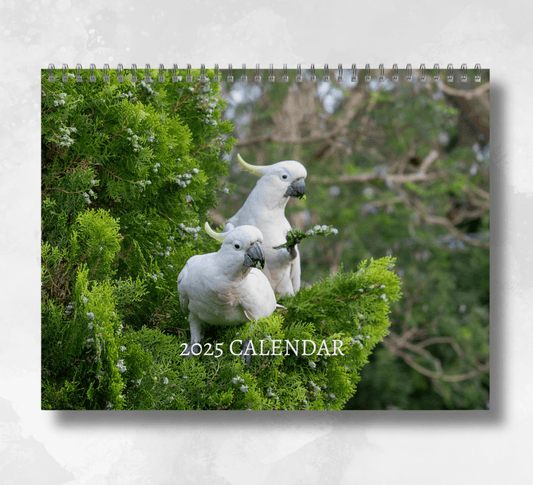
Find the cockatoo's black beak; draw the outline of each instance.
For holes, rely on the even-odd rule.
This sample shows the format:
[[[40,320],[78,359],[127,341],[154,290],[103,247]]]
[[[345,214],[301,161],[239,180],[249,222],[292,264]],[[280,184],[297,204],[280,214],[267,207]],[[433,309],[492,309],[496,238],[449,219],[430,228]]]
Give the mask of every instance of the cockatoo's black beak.
[[[265,263],[265,255],[262,246],[259,241],[256,241],[248,250],[245,254],[244,261],[245,266],[257,268],[262,269]]]
[[[291,196],[301,198],[305,195],[305,179],[304,181],[303,177],[292,182],[289,186],[286,191],[285,196]]]

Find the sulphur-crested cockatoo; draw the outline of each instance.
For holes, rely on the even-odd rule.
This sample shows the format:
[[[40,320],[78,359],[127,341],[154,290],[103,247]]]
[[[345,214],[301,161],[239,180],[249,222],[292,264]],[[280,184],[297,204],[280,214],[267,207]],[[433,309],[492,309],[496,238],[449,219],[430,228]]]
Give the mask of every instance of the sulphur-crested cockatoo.
[[[191,341],[184,354],[189,355],[193,344],[200,343],[205,325],[236,325],[268,316],[275,310],[277,305],[275,295],[267,278],[256,266],[264,266],[265,256],[262,246],[263,238],[260,230],[253,226],[245,225],[236,228],[225,234],[214,232],[206,221],[205,229],[208,234],[223,243],[217,252],[194,256],[190,258],[178,276],[177,286],[181,308],[184,314],[188,314],[191,333]]]
[[[235,215],[228,220],[224,228],[224,232],[243,225],[251,225],[257,227],[262,232],[264,240],[263,245],[266,262],[263,270],[276,294],[282,295],[289,294],[293,295],[300,289],[300,258],[297,246],[291,248],[273,249],[275,247],[286,243],[286,233],[291,230],[291,226],[285,215],[285,208],[291,196],[301,198],[305,193],[305,179],[307,175],[306,169],[300,162],[292,160],[279,162],[268,166],[254,166],[247,163],[237,154],[238,162],[244,169],[260,177],[254,188],[243,205]]]

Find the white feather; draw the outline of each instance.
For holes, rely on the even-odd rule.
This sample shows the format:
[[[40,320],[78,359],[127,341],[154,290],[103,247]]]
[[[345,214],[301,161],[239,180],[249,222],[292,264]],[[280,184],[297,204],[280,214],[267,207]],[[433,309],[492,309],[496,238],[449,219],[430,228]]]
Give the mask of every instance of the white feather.
[[[294,295],[300,288],[300,259],[298,248],[295,246],[295,258],[285,249],[276,250],[275,247],[286,243],[286,234],[291,228],[289,221],[285,218],[285,208],[290,197],[285,194],[288,187],[295,181],[306,178],[307,174],[305,167],[297,161],[283,161],[272,165],[265,169],[263,174],[243,205],[236,214],[227,221],[224,231],[228,231],[236,227],[244,225],[251,225],[257,227],[262,232],[264,240],[263,246],[265,254],[265,266],[263,270],[276,294],[282,295],[289,294]]]
[[[261,232],[255,227],[245,225],[237,228],[228,233],[218,252],[194,256],[190,258],[178,276],[177,284],[181,309],[188,317],[191,329],[191,344],[201,341],[202,331],[206,324],[215,325],[238,325],[250,320],[255,320],[270,315],[276,308],[276,300],[274,292],[266,276],[258,269],[249,267],[244,264],[246,252],[257,242],[261,243],[263,239]]]

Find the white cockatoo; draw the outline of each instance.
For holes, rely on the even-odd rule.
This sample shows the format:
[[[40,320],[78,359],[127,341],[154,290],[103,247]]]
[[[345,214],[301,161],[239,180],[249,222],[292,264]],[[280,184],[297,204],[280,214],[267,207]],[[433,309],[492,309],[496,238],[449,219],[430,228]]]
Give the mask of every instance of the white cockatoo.
[[[251,225],[256,227],[262,232],[264,240],[263,245],[266,262],[263,270],[276,294],[283,296],[287,294],[293,295],[300,289],[300,258],[297,246],[293,247],[289,250],[285,248],[277,249],[273,248],[286,243],[286,234],[291,230],[291,226],[285,215],[285,208],[291,196],[301,198],[305,193],[305,181],[307,174],[305,167],[299,162],[293,160],[283,161],[267,166],[254,166],[247,163],[237,154],[238,162],[244,169],[260,177],[254,188],[243,205],[235,215],[228,220],[224,228],[224,233],[242,225]]]
[[[264,266],[265,256],[262,246],[263,238],[261,231],[257,228],[249,225],[240,226],[225,234],[214,232],[206,221],[205,230],[210,236],[223,243],[217,252],[194,256],[190,258],[178,276],[177,285],[181,309],[188,317],[191,333],[191,341],[185,352],[188,356],[193,345],[201,342],[205,325],[236,325],[268,316],[275,310],[277,305],[274,292],[267,278],[256,266]]]

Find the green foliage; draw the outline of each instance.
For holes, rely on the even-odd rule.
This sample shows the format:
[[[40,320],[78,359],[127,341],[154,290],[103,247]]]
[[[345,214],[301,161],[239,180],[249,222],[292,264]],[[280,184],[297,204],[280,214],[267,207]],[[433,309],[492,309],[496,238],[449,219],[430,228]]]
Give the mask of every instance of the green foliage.
[[[392,270],[392,258],[383,258],[377,261],[362,262],[357,272],[345,273],[341,271],[283,301],[285,309],[259,321],[235,327],[212,327],[195,357],[184,359],[181,355],[187,344],[187,337],[168,335],[158,330],[145,327],[139,331],[127,333],[120,341],[126,348],[124,362],[127,369],[123,377],[130,383],[124,395],[127,409],[243,409],[264,410],[287,409],[340,409],[353,394],[360,377],[360,371],[374,347],[388,332],[389,301],[398,301],[400,295],[398,276]],[[249,337],[253,346],[251,366],[248,370],[240,355],[242,344]]]
[[[108,83],[96,72],[96,82],[75,82],[69,72],[69,82],[50,83],[43,73],[42,83],[42,408],[52,409],[340,409],[353,394],[372,349],[388,333],[390,304],[399,298],[399,279],[389,268],[394,264],[390,257],[361,264],[357,273],[337,273],[283,301],[284,309],[258,322],[230,328],[211,328],[202,344],[202,354],[186,360],[181,354],[189,340],[189,325],[180,308],[175,280],[190,256],[218,250],[217,243],[199,231],[218,202],[228,168],[224,158],[233,146],[231,122],[221,120],[224,106],[217,83],[186,82],[181,75],[178,82],[132,83],[126,70],[123,84],[118,82],[114,71]],[[256,352],[270,355],[254,355],[248,369],[240,356],[241,342],[249,337]],[[285,350],[286,342],[299,349],[297,355],[274,352],[275,347]],[[324,236],[335,233],[320,229]],[[309,353],[304,356],[303,340]]]
[[[131,82],[129,75],[119,84],[114,71],[108,84],[98,72],[95,82],[75,82],[71,73],[68,83],[50,83],[44,73],[42,77],[42,292],[43,318],[43,408],[121,408],[124,385],[118,365],[121,360],[117,322],[120,317],[124,326],[135,329],[147,325],[160,328],[184,326],[183,316],[171,321],[170,315],[180,314],[176,284],[178,272],[191,255],[214,250],[215,242],[198,235],[199,226],[205,222],[207,210],[218,202],[219,180],[227,171],[223,157],[235,141],[230,137],[231,123],[220,121],[224,103],[217,95],[220,86],[213,83],[185,82],[148,84]],[[90,333],[86,313],[94,313],[98,322]],[[89,338],[96,351],[90,355],[86,343]]]
[[[43,303],[42,326],[43,396],[42,403],[43,409],[97,409],[110,408],[121,409],[123,405],[122,390],[124,386],[117,366],[119,362],[118,343],[121,327],[118,317],[114,311],[115,305],[112,289],[109,282],[95,283],[89,286],[88,277],[89,269],[83,264],[77,274],[72,302],[65,308],[48,299]]]

